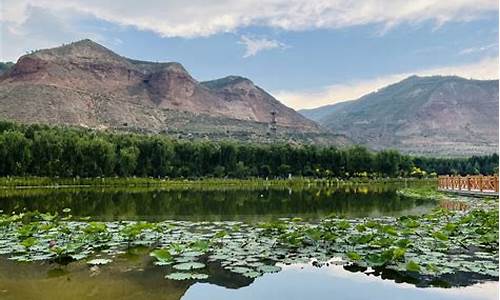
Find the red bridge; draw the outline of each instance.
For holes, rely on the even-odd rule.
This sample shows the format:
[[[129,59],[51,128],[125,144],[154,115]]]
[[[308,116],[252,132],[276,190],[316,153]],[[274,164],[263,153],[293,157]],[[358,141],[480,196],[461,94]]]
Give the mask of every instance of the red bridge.
[[[440,191],[453,192],[465,194],[469,194],[481,196],[498,196],[499,188],[499,180],[498,176],[439,176],[438,181],[438,190]]]

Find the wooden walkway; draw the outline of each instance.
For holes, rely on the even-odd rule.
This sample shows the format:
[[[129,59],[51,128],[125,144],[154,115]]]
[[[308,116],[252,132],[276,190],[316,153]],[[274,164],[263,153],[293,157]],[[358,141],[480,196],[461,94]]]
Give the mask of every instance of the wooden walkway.
[[[438,181],[438,191],[452,192],[460,194],[472,195],[477,196],[499,196],[499,180],[498,176],[439,176]]]

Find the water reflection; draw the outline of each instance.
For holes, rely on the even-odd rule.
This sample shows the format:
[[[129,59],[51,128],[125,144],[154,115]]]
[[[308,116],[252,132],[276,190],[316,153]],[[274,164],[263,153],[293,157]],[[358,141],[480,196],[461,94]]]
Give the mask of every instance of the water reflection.
[[[55,212],[67,207],[71,208],[73,216],[89,216],[103,220],[127,220],[140,219],[157,220],[174,219],[206,221],[211,220],[238,220],[242,221],[263,220],[280,217],[302,217],[308,219],[315,219],[332,214],[350,217],[356,217],[390,215],[394,216],[424,213],[435,207],[436,203],[399,197],[395,191],[401,185],[393,184],[371,185],[325,187],[315,186],[291,189],[283,187],[250,189],[224,188],[216,189],[192,188],[188,189],[182,188],[117,188],[46,189],[4,190],[0,191],[0,209],[8,213],[25,209]]]
[[[96,299],[102,300],[115,299],[132,299],[136,300],[151,299],[193,300],[256,299],[288,300],[293,299],[372,299],[403,299],[407,300],[418,299],[463,299],[467,300],[486,299],[498,299],[498,282],[487,282],[465,287],[444,289],[440,288],[419,288],[412,284],[398,283],[392,279],[385,280],[375,274],[368,275],[357,271],[349,271],[340,266],[333,265],[316,268],[309,264],[284,266],[280,273],[267,274],[254,280],[229,273],[215,264],[208,266],[211,277],[206,281],[196,283],[191,281],[174,281],[163,279],[166,271],[160,267],[152,265],[147,255],[139,251],[130,255],[135,256],[135,263],[131,263],[131,257],[126,255],[103,267],[96,273],[83,263],[78,262],[63,266],[47,263],[18,264],[0,257],[0,298],[9,300]]]
[[[372,276],[367,276],[361,273],[351,273],[338,266],[332,266],[318,269],[307,265],[296,265],[286,267],[279,274],[268,274],[255,280],[251,286],[233,290],[207,283],[197,283],[190,287],[181,299],[183,300],[214,299],[220,300],[229,299],[249,300],[258,299],[288,300],[295,299],[361,299],[380,300],[393,299],[415,300],[452,299],[471,300],[480,299],[484,300],[493,299],[498,299],[498,282],[489,282],[463,288],[442,289],[438,288],[420,288],[407,284],[402,284]]]
[[[122,255],[114,258],[111,264],[98,268],[91,269],[83,261],[60,265],[49,262],[16,263],[0,256],[0,299],[100,299],[171,299],[175,300],[222,299],[332,299],[457,299],[498,299],[497,281],[471,285],[485,278],[475,278],[469,274],[453,274],[439,282],[429,282],[422,278],[416,278],[388,270],[375,270],[368,272],[364,269],[331,265],[318,268],[307,265],[285,266],[282,272],[251,279],[229,272],[216,263],[208,263],[206,271],[211,276],[203,282],[165,280],[167,268],[152,265],[149,248],[132,248]],[[297,188],[266,188],[248,189],[234,188],[109,188],[0,190],[0,209],[7,213],[24,210],[59,211],[68,206],[74,216],[91,216],[96,219],[108,220],[123,219],[141,219],[228,220],[257,221],[281,217],[301,217],[309,219],[316,219],[332,214],[353,217],[415,214],[427,212],[438,204],[433,202],[402,198],[395,191],[401,186],[395,183],[382,185],[316,186]],[[451,287],[446,289],[428,287],[432,285]]]

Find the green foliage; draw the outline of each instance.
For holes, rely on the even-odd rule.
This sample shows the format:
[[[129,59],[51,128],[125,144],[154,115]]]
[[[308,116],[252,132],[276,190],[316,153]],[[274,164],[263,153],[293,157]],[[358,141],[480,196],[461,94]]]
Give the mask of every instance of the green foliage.
[[[440,192],[435,189],[437,188],[431,187],[420,187],[418,188],[407,188],[399,190],[398,193],[401,196],[409,198],[420,199],[434,200],[436,201],[444,199],[445,196]],[[412,219],[408,219],[409,223]]]
[[[210,245],[208,241],[200,240],[193,242],[190,246],[191,249],[195,251],[204,252],[206,252],[209,248]],[[221,233],[224,231],[220,231],[219,233],[214,236],[215,237],[221,237]]]
[[[498,154],[452,159],[407,156],[393,150],[374,152],[360,146],[342,149],[309,145],[269,144],[258,144],[228,142],[184,141],[171,139],[161,135],[122,134],[63,127],[53,127],[45,125],[20,125],[13,123],[0,121],[0,176],[94,177],[131,176],[162,178],[196,178],[215,177],[250,178],[257,177],[286,178],[290,175],[321,178],[347,178],[354,177],[367,178],[409,176],[418,178],[452,173],[491,174],[498,172]]]
[[[215,234],[213,238],[215,239],[219,239],[225,237],[227,234],[228,233],[224,230],[220,230],[222,231],[219,231]]]
[[[468,272],[494,277],[498,277],[498,208],[495,201],[485,202],[475,202],[476,208],[463,212],[437,210],[429,214],[417,216],[353,219],[330,218],[311,223],[297,218],[283,218],[275,222],[262,224],[226,222],[196,222],[167,220],[156,223],[125,221],[95,222],[69,220],[56,214],[43,214],[36,211],[29,211],[18,214],[0,214],[0,253],[9,255],[9,259],[16,261],[34,261],[43,260],[65,264],[73,260],[86,260],[89,265],[103,265],[113,262],[109,259],[120,253],[131,252],[141,246],[153,259],[153,264],[159,266],[170,265],[168,278],[178,280],[205,279],[208,275],[191,271],[205,268],[217,260],[224,269],[249,278],[256,278],[265,273],[279,272],[281,268],[275,263],[292,264],[314,260],[318,267],[334,259],[343,258],[339,263],[384,270],[402,272],[411,277],[418,277],[422,275],[428,279],[460,272]],[[179,273],[173,270],[185,271]]]
[[[105,224],[101,222],[90,222],[84,230],[85,233],[90,234],[94,234],[105,233],[107,230],[107,228]]]
[[[404,248],[395,248],[393,251],[393,258],[395,261],[399,260],[404,259],[404,257],[406,253],[406,249]]]
[[[440,231],[437,231],[433,233],[433,237],[440,240],[445,241],[449,240],[448,239],[448,236],[444,233]]]
[[[145,222],[137,222],[139,223],[135,223],[128,225],[122,229],[122,233],[127,239],[131,240],[135,238],[139,235],[145,230],[153,230],[157,227],[153,224]]]
[[[29,248],[33,246],[38,243],[37,239],[36,239],[32,237],[29,237],[27,238],[20,243],[23,246],[27,248]]]
[[[355,261],[359,261],[363,258],[357,253],[352,251],[351,252],[347,252],[346,255],[350,260]]]
[[[151,256],[155,258],[159,261],[163,263],[165,263],[173,261],[173,258],[170,252],[166,249],[156,249],[150,253],[150,257]]]
[[[412,260],[410,260],[406,265],[406,270],[410,272],[420,272],[421,268],[419,264]]]
[[[4,132],[0,136],[0,173],[3,175],[22,175],[26,174],[30,165],[32,159],[32,155],[31,151],[32,141],[24,136],[23,132],[9,130]]]
[[[129,176],[133,175],[136,169],[137,165],[137,160],[139,156],[140,151],[137,147],[133,146],[131,146],[124,148],[120,149],[118,159],[118,163],[119,169],[118,171],[120,175],[125,176]]]

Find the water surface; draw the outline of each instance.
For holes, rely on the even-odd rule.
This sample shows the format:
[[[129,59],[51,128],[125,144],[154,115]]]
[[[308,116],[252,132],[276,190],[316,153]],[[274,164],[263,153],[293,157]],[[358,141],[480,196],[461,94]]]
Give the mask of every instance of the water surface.
[[[83,263],[73,263],[66,266],[57,266],[53,264],[33,263],[20,265],[0,258],[0,299],[16,300],[93,299],[105,300],[110,299],[153,300],[159,299],[186,300],[220,300],[229,299],[251,300],[270,299],[274,300],[311,299],[319,300],[340,299],[359,299],[384,300],[388,299],[417,300],[459,299],[464,300],[490,300],[498,299],[498,282],[485,282],[467,286],[450,288],[420,287],[411,284],[357,272],[351,272],[340,266],[332,265],[319,268],[306,264],[284,266],[282,272],[265,275],[256,279],[251,279],[231,274],[216,266],[209,266],[210,279],[201,282],[165,280],[163,268],[145,263],[144,259],[139,256],[135,260],[119,260],[94,272]]]
[[[451,288],[422,286],[408,279],[364,272],[334,265],[314,267],[310,264],[285,265],[280,273],[267,274],[256,279],[250,279],[227,271],[215,263],[208,265],[209,279],[200,281],[173,281],[163,278],[167,273],[163,267],[152,265],[149,249],[131,249],[108,265],[91,269],[84,261],[74,262],[64,265],[48,262],[16,263],[0,255],[0,299],[38,299],[100,299],[169,299],[182,300],[267,299],[279,300],[302,299],[431,299],[498,299],[498,281],[483,282],[469,278],[467,274],[456,274]],[[248,222],[266,221],[284,217],[300,217],[314,222],[324,217],[334,215],[352,218],[364,217],[397,216],[427,213],[440,203],[401,197],[396,190],[415,183],[323,186],[309,186],[297,188],[277,187],[245,188],[230,187],[210,188],[80,188],[0,190],[0,209],[7,213],[34,210],[45,212],[61,212],[63,208],[71,208],[72,215],[76,217],[88,216],[97,220],[170,220],[205,221],[234,220]]]
[[[164,220],[169,219],[199,221],[231,220],[246,221],[268,220],[283,217],[301,217],[307,219],[317,219],[331,215],[338,215],[348,217],[397,216],[413,214],[421,214],[432,210],[437,204],[433,202],[400,197],[396,192],[404,183],[394,184],[319,186],[315,185],[295,188],[281,187],[242,188],[235,187],[205,188],[201,187],[189,188],[80,188],[0,190],[0,209],[7,213],[24,210],[46,212],[60,211],[65,207],[71,208],[73,215],[78,217],[89,216],[95,219],[104,220]]]

